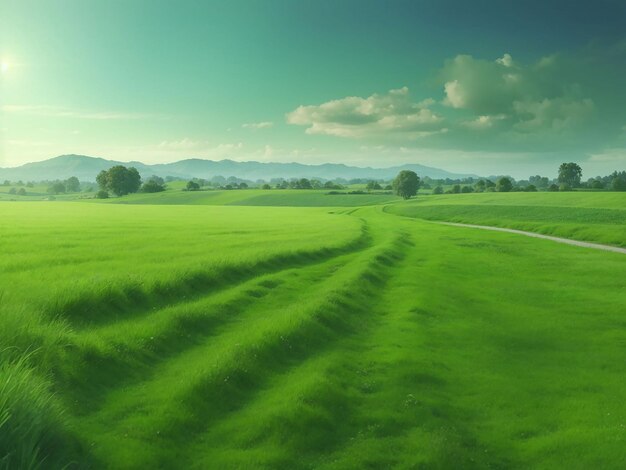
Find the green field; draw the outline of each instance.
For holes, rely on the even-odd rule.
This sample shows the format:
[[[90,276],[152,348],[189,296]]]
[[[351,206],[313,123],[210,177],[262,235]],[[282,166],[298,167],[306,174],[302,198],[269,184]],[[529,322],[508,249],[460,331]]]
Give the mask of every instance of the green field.
[[[321,468],[328,469],[385,468],[623,468],[626,464],[626,317],[626,258],[622,255],[515,235],[439,225],[425,219],[501,225],[626,246],[624,194],[614,193],[471,194],[421,197],[405,202],[389,195],[326,195],[323,191],[246,191],[168,192],[95,202],[0,202],[0,383],[0,468]]]
[[[568,192],[562,193],[492,193],[431,196],[416,199],[406,204],[389,205],[386,210],[391,213],[407,217],[438,221],[447,221],[492,226],[506,227],[574,239],[626,247],[626,193],[588,193]]]

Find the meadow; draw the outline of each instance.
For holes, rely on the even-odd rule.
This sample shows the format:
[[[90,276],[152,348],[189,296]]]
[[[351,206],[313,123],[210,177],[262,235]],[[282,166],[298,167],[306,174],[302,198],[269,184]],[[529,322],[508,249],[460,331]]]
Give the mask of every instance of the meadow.
[[[384,195],[328,195],[318,192],[248,191],[143,194],[102,202],[1,202],[0,321],[0,468],[517,468],[623,468],[626,464],[626,364],[623,350],[626,339],[626,261],[624,255],[553,243],[546,240],[439,225],[423,219],[498,224],[558,234],[625,246],[623,194],[610,193],[425,195],[406,202]]]

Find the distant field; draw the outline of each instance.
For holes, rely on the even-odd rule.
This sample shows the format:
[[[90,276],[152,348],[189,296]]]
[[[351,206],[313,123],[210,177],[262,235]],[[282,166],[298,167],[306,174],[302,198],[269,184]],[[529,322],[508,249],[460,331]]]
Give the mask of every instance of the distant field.
[[[626,247],[626,193],[520,193],[496,194],[490,193],[420,197],[406,204],[398,204],[385,208],[388,212],[403,216],[441,221],[447,221],[513,228],[587,241],[592,241]]]
[[[623,346],[626,342],[626,263],[623,255],[558,244],[544,240],[433,224],[419,219],[425,211],[473,210],[476,205],[529,218],[531,204],[544,222],[565,206],[568,216],[551,222],[556,226],[620,227],[612,212],[621,210],[614,194],[584,200],[578,193],[556,201],[545,194],[531,202],[527,194],[424,196],[412,201],[362,207],[269,207],[337,197],[368,201],[381,196],[327,196],[310,192],[233,191],[139,195],[118,199],[138,204],[62,202],[0,202],[0,250],[0,377],[0,469],[25,467],[46,457],[42,468],[265,468],[269,469],[422,468],[623,468],[626,464],[626,394]],[[197,205],[149,204],[160,197]],[[264,207],[216,206],[220,204],[251,203]]]
[[[398,200],[397,196],[389,194],[328,194],[328,190],[264,190],[249,189],[241,190],[180,191],[172,190],[154,194],[135,194],[119,198],[114,198],[104,201],[105,203],[122,204],[208,205],[277,206],[308,207],[329,207],[362,206],[385,203]]]

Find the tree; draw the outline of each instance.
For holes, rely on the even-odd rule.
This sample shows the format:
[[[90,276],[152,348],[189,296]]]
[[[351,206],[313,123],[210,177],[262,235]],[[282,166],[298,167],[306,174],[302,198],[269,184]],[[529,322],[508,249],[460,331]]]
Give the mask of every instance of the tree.
[[[22,196],[26,196],[26,194],[27,194],[25,189],[24,188],[20,188],[17,192],[17,195]]]
[[[395,193],[400,196],[404,199],[408,199],[416,195],[419,185],[420,179],[415,172],[408,170],[401,170],[398,174],[394,180],[392,186]]]
[[[79,192],[80,190],[80,183],[77,177],[73,176],[69,178],[65,181],[66,192]]]
[[[151,178],[141,186],[141,192],[148,193],[152,193],[161,192],[166,190],[165,183],[160,183],[157,179]]]
[[[122,165],[112,166],[109,170],[102,170],[95,179],[102,190],[109,190],[118,196],[121,196],[132,193],[136,193],[139,189],[141,185],[141,178],[136,168],[132,167],[128,168]]]
[[[191,180],[187,182],[186,186],[186,190],[189,191],[197,191],[200,189],[200,185],[194,181],[192,180]]]
[[[537,192],[537,187],[535,185],[531,184],[529,184],[525,189],[526,192]]]
[[[54,194],[66,193],[66,188],[64,183],[62,182],[58,181],[54,183],[47,189],[47,193]]]
[[[558,173],[558,182],[563,183],[567,185],[572,188],[580,186],[582,175],[582,170],[580,166],[573,162],[568,163],[564,163],[560,165]]]
[[[626,171],[619,172],[615,171],[611,176],[611,186],[610,186],[613,191],[626,191]]]
[[[247,183],[243,182],[239,184],[239,189],[248,189],[248,187]]]
[[[381,190],[382,188],[380,184],[377,182],[372,180],[367,182],[366,188],[368,191],[375,190]]]
[[[100,199],[105,199],[109,198],[109,194],[108,191],[104,190],[100,190],[96,193],[95,198]]]
[[[559,191],[559,186],[555,184],[551,184],[548,188],[548,191],[552,192],[556,192]]]
[[[513,185],[511,181],[508,177],[503,177],[499,178],[496,184],[496,191],[501,192],[509,192],[513,189]]]
[[[441,186],[436,186],[433,191],[433,194],[439,195],[444,193],[443,187]]]
[[[8,194],[14,195],[18,193],[17,192],[16,188],[13,187],[9,190]]]
[[[266,190],[270,190],[271,188],[271,187],[268,183],[262,185],[261,189]]]
[[[311,182],[306,178],[301,178],[298,182],[296,189],[313,189]]]

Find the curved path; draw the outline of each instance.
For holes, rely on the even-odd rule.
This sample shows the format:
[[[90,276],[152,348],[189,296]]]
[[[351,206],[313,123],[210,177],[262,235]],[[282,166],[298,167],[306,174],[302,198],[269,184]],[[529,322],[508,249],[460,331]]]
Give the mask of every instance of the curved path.
[[[531,237],[545,239],[561,243],[582,247],[597,249],[619,253],[626,254],[626,248],[612,246],[582,241],[550,236],[527,231],[498,227],[469,224],[448,222],[430,221],[439,224],[462,227],[473,228],[495,231],[511,233],[523,235]]]

